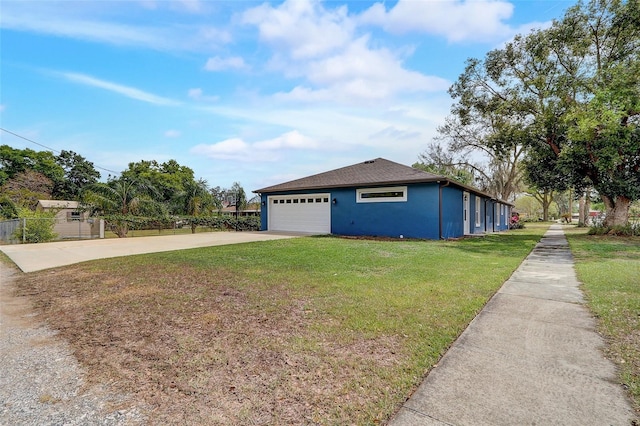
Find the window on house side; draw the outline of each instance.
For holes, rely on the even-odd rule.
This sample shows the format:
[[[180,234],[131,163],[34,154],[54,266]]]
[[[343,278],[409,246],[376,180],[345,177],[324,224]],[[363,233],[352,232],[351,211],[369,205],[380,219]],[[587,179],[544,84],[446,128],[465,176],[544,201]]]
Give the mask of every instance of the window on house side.
[[[480,202],[480,198],[481,197],[477,196],[475,198],[475,224],[476,226],[480,226],[481,222],[481,214],[480,216],[481,209]]]
[[[375,202],[407,202],[407,186],[402,187],[393,187],[371,188],[356,189],[356,202],[360,203]]]
[[[75,211],[71,211],[73,212],[68,212],[67,216],[67,220],[70,221],[78,221],[82,220],[81,212]]]

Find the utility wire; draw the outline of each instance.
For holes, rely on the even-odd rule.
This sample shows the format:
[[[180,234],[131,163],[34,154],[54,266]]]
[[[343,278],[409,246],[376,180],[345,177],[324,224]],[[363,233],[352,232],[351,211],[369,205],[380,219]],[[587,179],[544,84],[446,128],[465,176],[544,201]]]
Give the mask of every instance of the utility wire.
[[[8,130],[0,127],[0,131],[1,130],[14,136],[44,148],[55,153],[59,154],[62,152],[61,151],[51,148],[33,140]],[[93,166],[97,169],[98,169],[111,173],[118,175],[121,173],[108,169],[95,165]]]

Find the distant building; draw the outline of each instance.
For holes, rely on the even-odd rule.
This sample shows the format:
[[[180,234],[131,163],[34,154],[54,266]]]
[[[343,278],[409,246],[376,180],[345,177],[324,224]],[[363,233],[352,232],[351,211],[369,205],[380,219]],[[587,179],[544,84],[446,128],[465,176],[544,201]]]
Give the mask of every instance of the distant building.
[[[101,219],[90,218],[87,212],[82,211],[78,202],[74,201],[58,200],[39,200],[35,210],[40,211],[56,211],[54,232],[58,234],[58,239],[75,239],[104,238],[104,221]]]

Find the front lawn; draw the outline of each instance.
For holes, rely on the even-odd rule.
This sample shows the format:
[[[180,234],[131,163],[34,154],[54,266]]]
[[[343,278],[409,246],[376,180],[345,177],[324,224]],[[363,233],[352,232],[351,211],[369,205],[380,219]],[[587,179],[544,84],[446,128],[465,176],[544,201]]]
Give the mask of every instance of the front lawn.
[[[547,226],[533,226],[525,230],[458,241],[386,241],[324,237],[311,237],[108,259],[20,276],[18,286],[20,294],[31,296],[45,319],[67,339],[92,380],[112,383],[154,409],[149,413],[154,424],[375,424],[385,422],[401,405],[445,351],[537,243]]]
[[[587,297],[589,306],[598,319],[599,330],[608,341],[606,355],[618,365],[621,382],[630,393],[636,409],[640,412],[640,237],[594,236],[587,236],[586,229],[568,228],[566,232],[576,263],[577,273]]]

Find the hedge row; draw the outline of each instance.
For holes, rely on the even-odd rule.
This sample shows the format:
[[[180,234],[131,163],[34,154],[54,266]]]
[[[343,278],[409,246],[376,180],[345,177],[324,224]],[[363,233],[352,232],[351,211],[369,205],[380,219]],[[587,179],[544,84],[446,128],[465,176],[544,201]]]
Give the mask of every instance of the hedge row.
[[[147,217],[115,215],[104,216],[106,226],[108,230],[126,223],[129,230],[144,230],[171,229],[195,226],[204,227],[220,230],[228,230],[255,231],[260,230],[261,224],[259,216],[240,216],[236,218],[235,216],[225,215],[205,217],[195,217],[191,216],[179,217]]]

